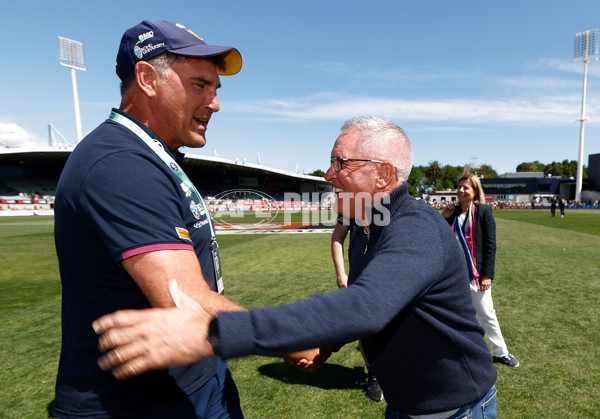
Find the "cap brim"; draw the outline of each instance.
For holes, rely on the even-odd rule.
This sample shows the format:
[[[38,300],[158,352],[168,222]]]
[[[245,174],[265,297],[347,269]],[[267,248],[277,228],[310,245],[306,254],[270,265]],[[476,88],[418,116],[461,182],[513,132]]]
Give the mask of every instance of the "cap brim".
[[[224,68],[217,68],[217,73],[220,75],[232,75],[236,74],[241,70],[242,64],[242,60],[241,55],[237,49],[230,47],[207,45],[196,45],[177,49],[170,49],[169,52],[179,55],[202,58],[207,58],[219,56],[222,56],[224,61]]]
[[[217,70],[218,74],[223,75],[232,75],[236,74],[241,70],[242,66],[242,59],[241,55],[237,49],[232,48],[224,53],[224,58],[225,64],[223,70]]]

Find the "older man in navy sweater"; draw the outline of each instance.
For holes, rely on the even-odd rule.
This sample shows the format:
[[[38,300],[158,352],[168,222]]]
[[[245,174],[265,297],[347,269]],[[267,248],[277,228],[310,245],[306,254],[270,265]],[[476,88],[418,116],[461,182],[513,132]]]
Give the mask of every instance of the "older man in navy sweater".
[[[363,253],[353,258],[348,287],[287,305],[240,312],[221,312],[213,319],[195,302],[172,285],[171,292],[178,308],[119,312],[103,317],[93,324],[100,337],[100,347],[106,355],[99,361],[101,368],[110,369],[117,378],[126,378],[153,369],[188,363],[204,357],[217,355],[224,359],[255,354],[268,356],[315,347],[324,348],[314,359],[298,361],[299,368],[312,369],[327,359],[329,348],[362,338],[365,353],[385,395],[387,403],[386,418],[496,418],[496,371],[477,321],[469,292],[468,277],[461,249],[446,222],[437,211],[409,195],[406,182],[412,166],[411,146],[403,131],[394,123],[377,117],[361,117],[347,121],[332,150],[331,165],[325,177],[338,189],[337,211],[362,225],[368,238]]]

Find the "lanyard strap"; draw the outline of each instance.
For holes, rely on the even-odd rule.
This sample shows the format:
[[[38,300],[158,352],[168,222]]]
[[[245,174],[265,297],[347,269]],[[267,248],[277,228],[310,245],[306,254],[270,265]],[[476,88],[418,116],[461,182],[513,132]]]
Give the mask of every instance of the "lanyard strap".
[[[188,197],[192,192],[205,212],[208,222],[212,241],[216,240],[216,236],[211,216],[210,215],[202,197],[197,189],[182,169],[165,150],[162,144],[157,140],[151,137],[135,123],[126,117],[115,112],[111,112],[108,120],[113,121],[127,128],[135,134],[143,142],[162,160],[172,173],[178,177],[182,183],[182,187]]]

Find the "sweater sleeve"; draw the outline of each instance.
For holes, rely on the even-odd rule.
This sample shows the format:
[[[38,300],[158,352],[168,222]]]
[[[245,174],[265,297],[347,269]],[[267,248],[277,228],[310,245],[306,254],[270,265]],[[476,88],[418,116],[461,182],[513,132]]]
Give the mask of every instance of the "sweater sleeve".
[[[439,214],[416,209],[413,214],[396,220],[384,228],[372,230],[368,250],[350,273],[355,279],[350,287],[322,294],[291,304],[260,309],[252,309],[247,312],[220,312],[217,319],[221,343],[221,356],[225,359],[253,354],[264,355],[275,355],[314,347],[338,345],[371,336],[382,331],[401,311],[425,294],[436,282],[446,267],[445,260],[457,260],[460,250],[453,235]],[[436,218],[435,222],[423,218]]]

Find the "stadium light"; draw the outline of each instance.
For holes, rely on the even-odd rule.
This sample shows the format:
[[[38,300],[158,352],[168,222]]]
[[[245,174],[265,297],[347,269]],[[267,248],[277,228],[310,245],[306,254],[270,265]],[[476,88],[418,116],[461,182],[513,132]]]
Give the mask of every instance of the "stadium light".
[[[79,42],[59,36],[59,59],[60,65],[70,68],[71,70],[74,100],[77,135],[77,142],[81,141],[82,137],[81,119],[80,115],[78,95],[76,79],[76,70],[86,71],[83,50],[83,44]]]
[[[581,112],[581,116],[579,120],[580,124],[580,131],[579,152],[577,172],[575,201],[581,201],[583,170],[584,130],[585,122],[587,118],[585,114],[586,108],[587,72],[587,66],[589,62],[598,60],[598,28],[575,34],[575,42],[574,55],[575,63],[584,63],[583,86]]]

